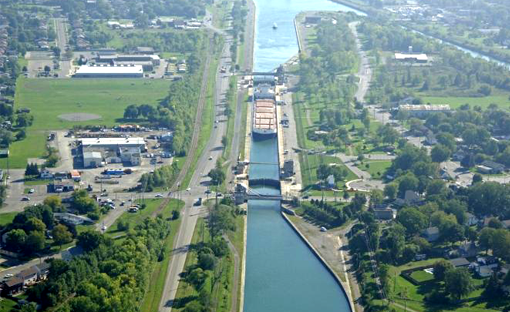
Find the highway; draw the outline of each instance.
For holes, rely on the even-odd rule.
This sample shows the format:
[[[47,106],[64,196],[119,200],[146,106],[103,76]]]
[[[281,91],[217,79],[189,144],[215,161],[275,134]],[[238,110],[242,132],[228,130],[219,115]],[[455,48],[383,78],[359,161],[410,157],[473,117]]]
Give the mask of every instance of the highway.
[[[221,73],[218,71],[216,75],[215,102],[215,122],[209,139],[203,153],[200,157],[195,171],[191,179],[189,186],[189,191],[181,192],[181,198],[186,202],[182,215],[181,225],[177,234],[172,251],[159,311],[163,312],[168,312],[172,310],[172,306],[177,292],[180,276],[184,269],[184,265],[188,249],[191,242],[194,230],[198,217],[207,212],[202,208],[193,207],[193,204],[198,197],[205,197],[205,192],[210,184],[210,178],[207,177],[207,173],[214,168],[217,160],[221,157],[223,150],[221,139],[226,132],[227,123],[224,114],[225,104],[225,96],[229,86],[229,79],[230,75],[229,70],[231,65],[230,46],[232,42],[232,38],[223,32],[221,32],[225,37],[225,44],[223,48],[219,62],[219,68],[223,67],[227,67],[227,73]],[[211,29],[216,30],[209,22],[206,26]],[[211,20],[207,16],[205,20]]]

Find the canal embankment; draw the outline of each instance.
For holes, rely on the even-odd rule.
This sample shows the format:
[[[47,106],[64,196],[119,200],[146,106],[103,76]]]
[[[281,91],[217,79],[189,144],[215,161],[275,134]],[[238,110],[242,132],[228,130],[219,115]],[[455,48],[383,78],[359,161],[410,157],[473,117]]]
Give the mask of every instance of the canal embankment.
[[[306,233],[304,228],[299,228],[289,217],[283,210],[281,214],[284,219],[324,266],[326,267],[328,271],[333,277],[341,288],[348,300],[351,311],[356,312],[364,311],[361,306],[355,308],[355,303],[358,298],[355,299],[352,293],[351,280],[348,275],[344,257],[341,247],[340,239],[337,237],[331,237],[335,235],[329,235],[329,239],[333,240],[337,239],[337,244],[332,245],[331,243],[326,246],[323,244],[320,246],[316,246],[310,236],[303,233]],[[328,262],[320,251],[319,253],[319,248],[326,249],[331,249],[335,251],[333,257],[329,256]],[[310,230],[320,233],[314,236],[324,236],[319,239],[324,243],[323,237],[328,234],[323,233],[317,228]],[[342,280],[340,273],[344,275]],[[300,218],[296,216],[295,218]],[[309,233],[310,229],[308,229]]]

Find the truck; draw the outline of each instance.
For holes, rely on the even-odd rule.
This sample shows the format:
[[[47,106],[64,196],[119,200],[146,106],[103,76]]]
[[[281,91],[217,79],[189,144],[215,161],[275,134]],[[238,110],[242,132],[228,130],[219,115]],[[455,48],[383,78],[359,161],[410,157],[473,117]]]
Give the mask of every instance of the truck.
[[[194,205],[197,206],[201,206],[202,204],[202,199],[200,196],[195,203]]]

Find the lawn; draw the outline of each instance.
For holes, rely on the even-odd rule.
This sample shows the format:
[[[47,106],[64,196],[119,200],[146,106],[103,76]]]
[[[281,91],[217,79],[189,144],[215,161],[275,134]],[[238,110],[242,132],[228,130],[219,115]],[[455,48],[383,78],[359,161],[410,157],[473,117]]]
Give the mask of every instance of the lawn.
[[[386,171],[391,165],[391,161],[368,161],[366,160],[361,163],[358,166],[359,169],[366,171],[371,174],[372,178],[377,179],[381,179]]]
[[[408,298],[407,306],[412,309],[419,312],[432,310],[424,304],[424,297],[434,289],[438,289],[439,285],[431,279],[430,281],[417,286],[414,285],[400,275],[402,271],[418,267],[429,266],[433,265],[440,258],[435,258],[422,261],[413,262],[397,267],[390,267],[389,275],[390,277],[389,286],[389,295],[397,302],[401,304],[406,302],[400,297],[404,295]],[[460,306],[442,306],[434,307],[436,311],[476,312],[488,312],[499,311],[486,308],[486,302],[482,300],[479,301],[475,300],[482,292],[481,286],[483,285],[484,279],[473,278],[476,289],[467,297],[468,301]],[[418,279],[425,278],[422,274],[432,275],[422,271],[418,271],[413,273],[418,275]]]
[[[422,97],[424,103],[437,104],[449,104],[453,108],[457,108],[467,103],[472,107],[477,105],[485,109],[491,104],[493,103],[497,104],[499,108],[510,109],[510,101],[508,95],[492,95],[494,96],[482,97]]]
[[[16,215],[19,213],[17,212],[12,212],[8,213],[4,213],[0,214],[0,226],[6,226],[6,225],[11,223]]]
[[[419,270],[417,271],[413,271],[415,272],[411,273],[411,277],[415,279],[417,281],[421,283],[430,281],[434,279],[434,275],[430,273],[428,273],[423,270]]]
[[[1,298],[0,303],[0,312],[7,312],[14,311],[14,307],[17,305],[16,301],[9,299],[5,298]]]
[[[119,218],[116,221],[106,232],[106,235],[111,236],[119,236],[119,234],[124,234],[124,231],[117,231],[117,226],[120,221],[127,222],[130,224],[130,228],[132,228],[147,218],[153,216],[157,211],[160,205],[165,199],[145,199],[146,209],[142,209],[135,213],[126,212]],[[162,209],[160,213],[166,218],[171,216],[171,211],[182,208],[183,203],[175,199],[171,199],[168,205]]]
[[[46,134],[48,130],[69,129],[76,125],[102,125],[113,126],[119,118],[123,117],[124,109],[131,104],[150,104],[155,105],[166,96],[171,82],[167,80],[128,79],[34,79],[18,78],[15,101],[15,108],[29,108],[34,118],[33,125],[27,129],[27,138],[21,141],[13,143],[10,148],[10,157],[9,164],[11,168],[25,168],[27,158],[35,158],[43,156],[45,152]],[[99,119],[84,121],[66,121],[59,119],[59,115],[69,113],[87,113],[99,115]],[[6,167],[6,159],[1,159],[0,164],[1,169]]]
[[[303,187],[306,188],[314,186],[318,181],[317,174],[317,170],[320,164],[336,164],[336,166],[340,166],[345,168],[349,172],[344,180],[344,181],[348,181],[353,180],[357,178],[355,174],[351,171],[343,164],[339,158],[335,157],[316,154],[312,155],[301,153],[300,158],[301,167],[302,171]],[[345,182],[341,181],[337,181],[337,188],[339,189],[343,188]]]

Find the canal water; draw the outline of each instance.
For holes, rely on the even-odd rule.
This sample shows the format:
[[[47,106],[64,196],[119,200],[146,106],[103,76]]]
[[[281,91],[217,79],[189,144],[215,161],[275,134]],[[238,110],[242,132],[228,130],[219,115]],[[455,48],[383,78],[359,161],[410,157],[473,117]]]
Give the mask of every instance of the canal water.
[[[253,200],[248,203],[247,247],[244,312],[346,312],[350,311],[349,303],[342,289],[330,273],[280,215],[280,201],[269,201]],[[254,71],[271,71],[296,54],[298,49],[293,21],[298,12],[316,10],[356,11],[350,8],[324,0],[255,0],[257,11],[257,19],[254,58]],[[252,141],[250,159],[250,179],[279,179],[279,170],[276,138],[262,141]],[[255,191],[262,194],[279,194],[279,190],[266,187],[258,187]],[[278,27],[273,29],[274,22]]]

